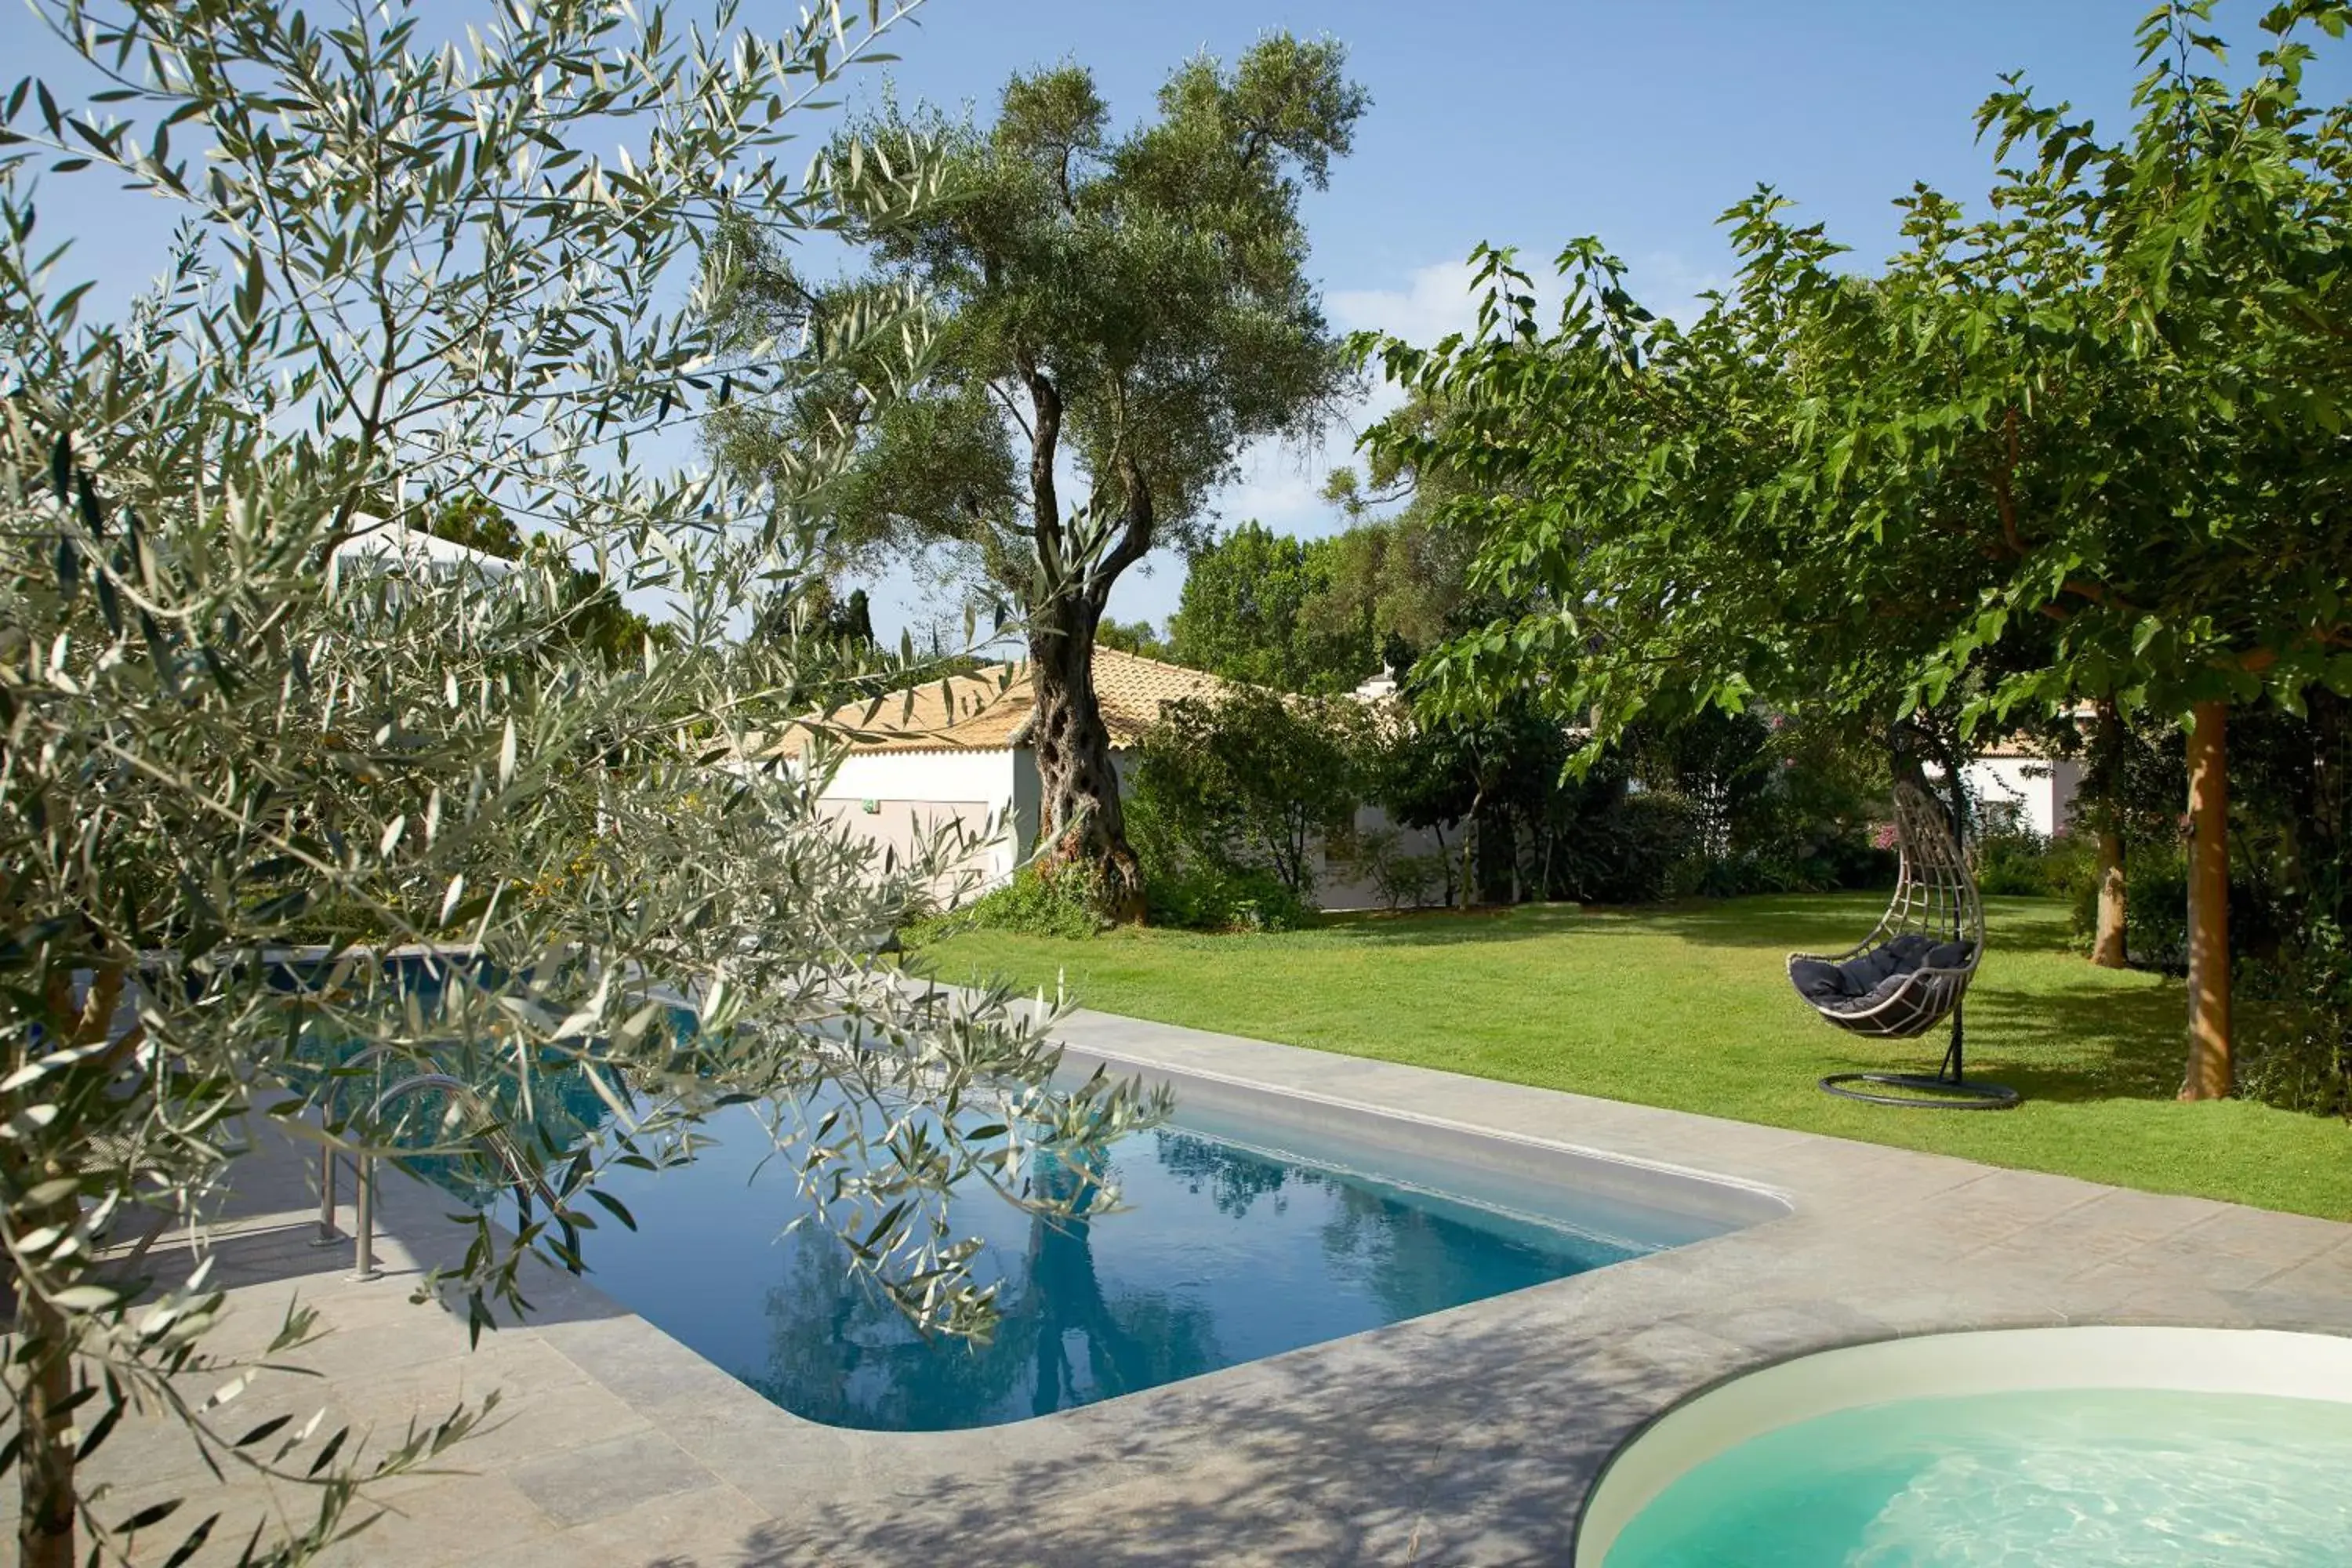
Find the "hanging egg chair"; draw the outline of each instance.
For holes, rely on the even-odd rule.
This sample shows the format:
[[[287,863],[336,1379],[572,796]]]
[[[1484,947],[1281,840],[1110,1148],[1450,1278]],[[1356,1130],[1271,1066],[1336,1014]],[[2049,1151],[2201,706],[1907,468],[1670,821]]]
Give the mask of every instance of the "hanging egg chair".
[[[1798,993],[1827,1023],[1855,1034],[1884,1038],[1916,1038],[1949,1017],[1952,1036],[1943,1063],[1934,1076],[1869,1071],[1833,1074],[1820,1080],[1824,1091],[1874,1103],[1946,1109],[1995,1110],[2019,1103],[2015,1089],[1963,1078],[1963,1004],[1984,952],[1984,918],[1979,895],[1940,808],[1915,785],[1898,784],[1893,802],[1899,858],[1899,879],[1889,907],[1872,933],[1853,948],[1835,955],[1794,953],[1788,960],[1789,975]]]

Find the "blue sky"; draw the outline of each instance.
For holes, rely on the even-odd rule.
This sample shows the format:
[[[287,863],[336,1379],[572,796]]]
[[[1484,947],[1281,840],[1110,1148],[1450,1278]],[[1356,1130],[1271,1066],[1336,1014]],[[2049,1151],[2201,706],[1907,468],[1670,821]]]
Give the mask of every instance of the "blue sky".
[[[1186,4],[1021,0],[931,0],[889,68],[901,96],[987,111],[1009,72],[1068,58],[1091,67],[1119,120],[1142,117],[1170,67],[1202,49],[1230,58],[1270,28],[1339,37],[1373,101],[1352,154],[1306,203],[1317,275],[1335,326],[1383,328],[1424,342],[1468,323],[1462,260],[1479,241],[1512,245],[1544,267],[1569,238],[1595,233],[1629,263],[1643,295],[1669,311],[1726,279],[1731,263],[1716,218],[1760,182],[1776,185],[1868,261],[1895,247],[1894,199],[1922,180],[1967,198],[1988,188],[1992,161],[1974,139],[1972,113],[2005,70],[2023,68],[2044,97],[2066,99],[2121,130],[2137,75],[2131,34],[2148,0],[1973,0],[1960,6],[1896,0],[1500,0],[1458,8],[1378,0],[1187,0]],[[1340,525],[1316,493],[1329,465],[1346,461],[1353,430],[1339,428],[1316,452],[1255,451],[1218,507],[1228,525],[1255,517],[1277,530],[1311,535]],[[1165,617],[1177,603],[1182,562],[1161,555],[1121,584],[1111,608],[1122,619]],[[904,578],[880,584],[877,619],[898,622],[909,596]],[[2224,12],[2224,32],[2252,37],[2252,5]]]
[[[1513,245],[1542,265],[1571,237],[1596,233],[1631,265],[1637,291],[1669,311],[1725,279],[1730,260],[1715,219],[1759,182],[1777,185],[1868,262],[1893,247],[1893,199],[1923,180],[1973,203],[1990,184],[1990,155],[1974,141],[1972,112],[2005,69],[2023,68],[2044,98],[2063,98],[2120,132],[2137,75],[2131,30],[2151,0],[1497,0],[1460,9],[1376,0],[930,0],[892,47],[903,58],[887,68],[901,97],[988,113],[1010,72],[1068,58],[1091,66],[1118,121],[1144,117],[1169,68],[1201,49],[1230,58],[1272,28],[1339,37],[1373,100],[1353,153],[1306,203],[1316,274],[1335,327],[1378,327],[1426,342],[1467,322],[1462,258],[1479,241]],[[1255,517],[1282,531],[1316,534],[1339,524],[1315,493],[1330,464],[1346,461],[1354,431],[1342,426],[1317,451],[1254,451],[1217,508],[1228,525]],[[1182,563],[1163,556],[1121,584],[1112,609],[1121,618],[1161,618],[1175,606]],[[890,632],[925,609],[909,574],[877,584],[877,620]],[[135,265],[142,249],[114,229],[83,263],[110,276]],[[2252,55],[2259,0],[2223,5],[2220,29]],[[0,15],[0,47],[32,39],[30,25],[14,5]],[[72,226],[76,206],[43,204],[51,235]],[[2334,59],[2314,80],[2341,93],[2348,75]],[[475,6],[426,0],[458,21]]]

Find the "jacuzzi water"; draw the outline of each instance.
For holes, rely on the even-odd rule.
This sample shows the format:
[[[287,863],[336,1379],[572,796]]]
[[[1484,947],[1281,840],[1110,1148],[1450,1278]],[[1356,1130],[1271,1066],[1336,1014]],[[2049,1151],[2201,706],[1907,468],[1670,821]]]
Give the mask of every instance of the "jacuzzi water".
[[[1647,1234],[1629,1234],[1628,1210],[1597,1208],[1586,1226],[1553,1212],[1544,1218],[1444,1194],[1391,1167],[1381,1175],[1234,1141],[1198,1125],[1149,1131],[1113,1144],[1108,1159],[1124,1206],[1112,1214],[1049,1223],[983,1190],[961,1195],[951,1215],[958,1232],[984,1239],[978,1277],[1001,1281],[1002,1323],[988,1345],[919,1336],[898,1310],[847,1271],[843,1245],[818,1227],[778,1234],[800,1205],[788,1175],[757,1168],[772,1144],[749,1107],[714,1121],[718,1144],[678,1171],[617,1171],[605,1184],[639,1222],[634,1234],[605,1224],[588,1241],[592,1283],[794,1414],[828,1424],[873,1429],[930,1430],[982,1426],[1066,1409],[1580,1273],[1717,1230],[1662,1215]]]
[[[1605,1558],[1606,1568],[2341,1568],[2352,1560],[2352,1405],[2328,1399],[2129,1389],[2043,1390],[1895,1400],[1806,1419],[1749,1438],[1681,1474],[1633,1518]]]

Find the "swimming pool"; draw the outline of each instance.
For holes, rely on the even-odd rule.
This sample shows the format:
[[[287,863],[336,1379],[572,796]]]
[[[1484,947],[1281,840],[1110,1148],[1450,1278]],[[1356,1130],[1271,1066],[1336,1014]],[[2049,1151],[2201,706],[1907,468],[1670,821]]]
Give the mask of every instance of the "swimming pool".
[[[2341,1482],[2352,1464],[2352,1340],[2257,1331],[2092,1327],[1933,1335],[1822,1352],[1735,1379],[1675,1408],[1619,1453],[1592,1495],[1579,1530],[1577,1568],[1964,1568],[2026,1563],[2040,1568],[2130,1568],[2219,1563],[2245,1568],[2332,1568],[2352,1560],[2352,1498]]]
[[[778,1235],[799,1206],[788,1175],[759,1166],[772,1144],[749,1107],[714,1122],[716,1143],[683,1170],[615,1172],[607,1187],[639,1220],[635,1233],[603,1227],[586,1250],[593,1284],[794,1415],[835,1426],[907,1431],[970,1428],[1046,1415],[1608,1266],[1786,1213],[1775,1195],[1701,1176],[1202,1078],[1176,1075],[1177,1124],[1123,1140],[1109,1152],[1125,1207],[1114,1214],[1051,1224],[982,1191],[968,1194],[954,1212],[958,1230],[983,1238],[979,1277],[1001,1282],[1002,1324],[989,1345],[925,1337],[849,1274],[839,1241],[813,1227]]]

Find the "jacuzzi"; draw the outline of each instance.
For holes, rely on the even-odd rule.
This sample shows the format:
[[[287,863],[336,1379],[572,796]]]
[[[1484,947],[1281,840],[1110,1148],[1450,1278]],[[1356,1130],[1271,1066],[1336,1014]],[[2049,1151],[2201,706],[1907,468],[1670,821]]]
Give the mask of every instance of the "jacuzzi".
[[[1576,1568],[1963,1568],[2022,1563],[2050,1568],[2225,1563],[2233,1568],[2341,1568],[2352,1552],[2352,1339],[2285,1331],[2108,1326],[1938,1333],[1816,1352],[1732,1378],[1675,1406],[1632,1438],[1606,1466],[1578,1521]]]

